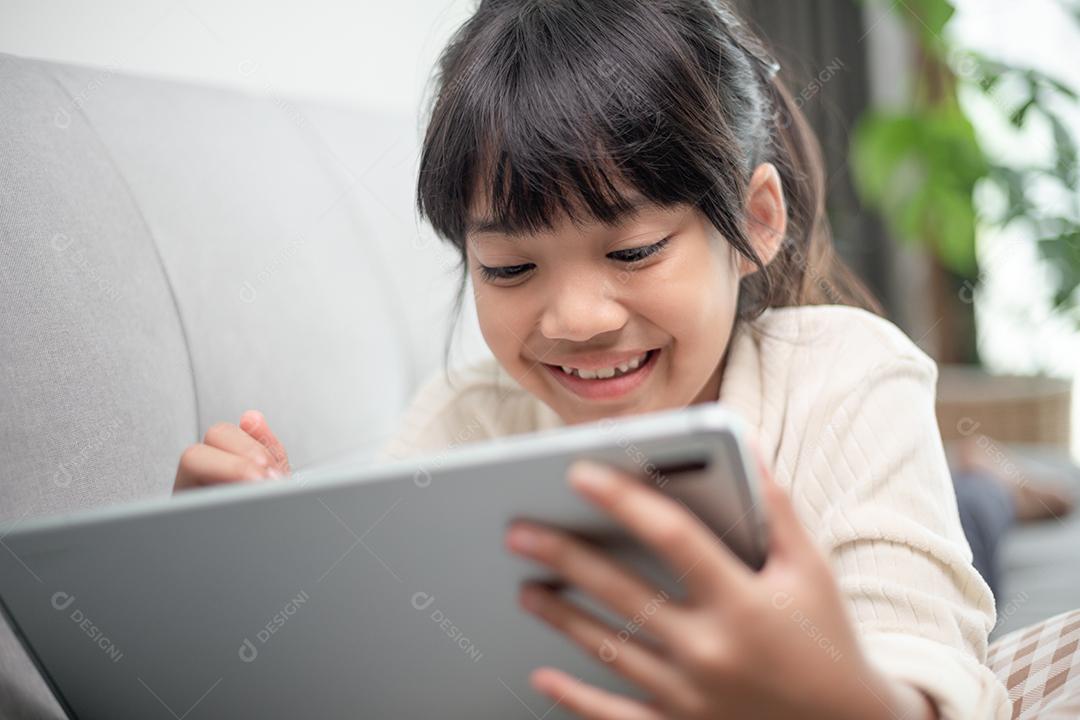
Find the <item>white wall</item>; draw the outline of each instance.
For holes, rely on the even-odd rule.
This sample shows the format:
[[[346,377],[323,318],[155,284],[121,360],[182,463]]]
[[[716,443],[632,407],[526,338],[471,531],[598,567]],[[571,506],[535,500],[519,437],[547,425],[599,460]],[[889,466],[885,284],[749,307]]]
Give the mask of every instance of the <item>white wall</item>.
[[[53,0],[0,0],[0,52],[111,67],[125,71],[172,77],[295,97],[309,97],[367,104],[416,114],[423,85],[435,60],[454,28],[470,15],[476,0],[407,0],[398,2],[323,0],[299,2],[258,2],[254,0],[103,0],[92,2]]]
[[[407,0],[402,2],[323,0],[260,2],[251,0],[102,0],[92,3],[58,0],[0,0],[0,53],[105,67],[117,72],[141,74],[233,88],[290,100],[310,99],[367,107],[400,119],[400,133],[386,139],[397,162],[412,162],[415,178],[423,129],[421,100],[437,57],[455,29],[472,13],[477,0]],[[453,366],[490,354],[477,326],[471,293],[467,293],[460,326],[454,337]],[[402,209],[388,223],[403,235],[403,242],[412,241],[417,231],[407,214],[411,196],[376,197],[390,189],[379,186],[360,196],[375,207]],[[438,347],[441,366],[442,336],[434,337],[420,327],[414,332]],[[428,224],[419,228],[426,242],[436,242]]]

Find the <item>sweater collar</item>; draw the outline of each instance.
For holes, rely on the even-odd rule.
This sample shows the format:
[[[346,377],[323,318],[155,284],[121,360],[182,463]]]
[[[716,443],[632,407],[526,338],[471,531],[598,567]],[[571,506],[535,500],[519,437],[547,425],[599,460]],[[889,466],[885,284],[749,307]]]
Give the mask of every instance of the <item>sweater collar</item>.
[[[728,349],[728,358],[721,381],[718,402],[728,407],[741,417],[752,429],[759,430],[762,419],[762,364],[760,358],[760,347],[753,331],[753,323],[737,322]]]

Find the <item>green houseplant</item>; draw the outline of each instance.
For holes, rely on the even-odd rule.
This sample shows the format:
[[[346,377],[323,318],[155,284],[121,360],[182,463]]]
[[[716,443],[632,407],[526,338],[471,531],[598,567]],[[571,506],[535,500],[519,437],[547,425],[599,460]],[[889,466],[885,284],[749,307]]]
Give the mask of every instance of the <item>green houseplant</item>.
[[[860,120],[852,137],[851,164],[855,186],[863,203],[879,212],[892,235],[927,251],[931,268],[936,358],[943,366],[943,381],[951,378],[962,394],[986,394],[989,378],[977,381],[971,367],[981,366],[976,340],[973,302],[982,280],[975,243],[980,231],[1022,224],[1037,245],[1041,258],[1051,266],[1055,312],[1071,317],[1080,329],[1080,205],[1077,142],[1061,113],[1064,105],[1079,103],[1076,91],[1043,72],[963,50],[951,41],[944,30],[956,11],[951,0],[907,0],[888,4],[907,28],[916,53],[915,86],[908,107],[895,110],[870,109]],[[1051,163],[1006,161],[986,151],[962,99],[964,92],[982,97],[1019,132],[1036,123],[1048,129],[1055,148]],[[1053,387],[1053,424],[1067,423],[1067,398],[1060,398],[1062,385],[1044,377],[1028,380],[1039,388],[1025,388],[1023,379],[996,379],[996,391],[1010,383],[1009,397],[1045,394],[1048,385]],[[1054,186],[1071,201],[1049,208],[1037,201],[1031,188]],[[1000,197],[996,210],[975,201],[979,191]],[[1037,410],[1005,409],[1030,426]],[[1080,24],[1080,5],[1067,7]],[[952,430],[952,417],[941,422],[946,433]],[[953,387],[943,387],[939,392],[948,400]],[[953,365],[969,365],[967,370],[953,369]],[[990,411],[970,411],[989,416]]]

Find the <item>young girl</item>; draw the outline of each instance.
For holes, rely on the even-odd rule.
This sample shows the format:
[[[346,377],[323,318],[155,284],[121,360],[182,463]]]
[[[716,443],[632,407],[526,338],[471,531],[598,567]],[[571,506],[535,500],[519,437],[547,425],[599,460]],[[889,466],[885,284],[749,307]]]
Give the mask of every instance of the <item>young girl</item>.
[[[616,637],[616,630],[551,590],[523,588],[522,605],[641,688],[649,702],[616,695],[547,667],[533,674],[534,687],[582,718],[633,720],[668,718],[1007,718],[1006,690],[982,662],[996,614],[990,589],[973,567],[934,414],[935,364],[894,326],[872,312],[873,302],[830,252],[822,170],[814,138],[761,44],[719,0],[486,0],[453,38],[439,62],[439,84],[423,149],[418,187],[419,212],[461,253],[461,293],[472,279],[481,331],[495,358],[467,366],[456,379],[436,374],[419,390],[399,433],[379,454],[384,459],[412,457],[494,437],[718,401],[742,415],[756,432],[772,532],[770,560],[758,574],[747,570],[690,512],[646,484],[610,469],[578,462],[568,474],[573,486],[666,559],[683,579],[688,600],[662,603],[646,621],[657,642]],[[597,551],[553,529],[520,522],[508,531],[508,549],[553,570],[625,618],[656,602],[657,590]],[[284,450],[258,413],[248,412],[239,427],[219,423],[181,459],[176,488],[288,473]]]

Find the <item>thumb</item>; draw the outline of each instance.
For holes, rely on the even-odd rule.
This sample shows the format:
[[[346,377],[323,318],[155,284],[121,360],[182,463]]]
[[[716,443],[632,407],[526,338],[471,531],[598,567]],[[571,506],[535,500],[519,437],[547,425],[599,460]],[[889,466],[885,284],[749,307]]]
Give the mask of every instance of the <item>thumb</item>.
[[[248,410],[242,415],[239,426],[267,449],[274,459],[276,468],[287,474],[291,472],[289,465],[287,454],[282,444],[270,429],[263,414],[256,410]]]

